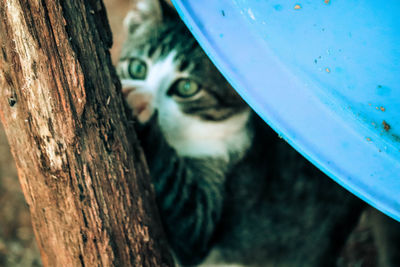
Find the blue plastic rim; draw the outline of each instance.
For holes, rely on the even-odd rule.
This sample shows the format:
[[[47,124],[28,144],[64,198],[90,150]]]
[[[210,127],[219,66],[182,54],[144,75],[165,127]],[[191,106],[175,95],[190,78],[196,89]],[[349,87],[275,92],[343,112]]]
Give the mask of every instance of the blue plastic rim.
[[[400,18],[400,2],[396,0],[378,1],[321,0],[317,1],[249,0],[172,0],[181,17],[214,63],[232,85],[257,113],[280,135],[302,154],[338,183],[359,197],[388,215],[400,221]]]

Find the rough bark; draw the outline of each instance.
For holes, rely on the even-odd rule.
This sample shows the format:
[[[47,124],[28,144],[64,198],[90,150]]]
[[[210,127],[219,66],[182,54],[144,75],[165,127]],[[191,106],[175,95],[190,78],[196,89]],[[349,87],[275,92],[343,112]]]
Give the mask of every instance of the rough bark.
[[[165,246],[149,179],[149,174],[135,135],[126,118],[118,81],[108,53],[112,40],[102,0],[0,0],[0,114],[16,163],[22,188],[31,213],[34,229],[44,266],[157,266],[170,265],[171,258]]]

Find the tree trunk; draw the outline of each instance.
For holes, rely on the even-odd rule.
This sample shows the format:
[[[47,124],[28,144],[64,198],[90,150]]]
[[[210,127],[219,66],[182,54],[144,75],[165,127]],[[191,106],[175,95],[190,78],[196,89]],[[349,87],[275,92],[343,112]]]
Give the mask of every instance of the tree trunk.
[[[102,0],[0,0],[0,114],[17,166],[21,185],[30,210],[34,229],[44,266],[167,266],[173,263],[164,241],[147,168],[135,134],[126,117],[119,85],[108,51],[112,40]]]

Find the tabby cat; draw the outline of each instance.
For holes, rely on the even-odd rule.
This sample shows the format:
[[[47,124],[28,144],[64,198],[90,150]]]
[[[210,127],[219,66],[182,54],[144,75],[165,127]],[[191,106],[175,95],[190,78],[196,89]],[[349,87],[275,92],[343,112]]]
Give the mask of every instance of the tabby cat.
[[[129,34],[121,55],[118,70],[126,101],[131,108],[138,121],[138,133],[147,158],[165,231],[172,251],[181,265],[199,265],[237,264],[248,266],[335,266],[337,258],[348,236],[357,222],[365,204],[333,182],[279,138],[241,99],[210,61],[173,10],[165,3],[154,0],[142,0],[137,3],[137,8],[129,13],[125,21]]]

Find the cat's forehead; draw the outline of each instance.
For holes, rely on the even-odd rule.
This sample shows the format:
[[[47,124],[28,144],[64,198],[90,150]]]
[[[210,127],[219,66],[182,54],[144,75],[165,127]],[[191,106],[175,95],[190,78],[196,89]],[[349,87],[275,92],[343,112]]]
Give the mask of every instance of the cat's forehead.
[[[148,58],[153,60],[157,60],[168,56],[173,51],[176,55],[176,60],[180,61],[185,58],[194,61],[203,57],[203,52],[191,34],[181,22],[171,21],[160,24],[147,24],[145,23],[139,26],[135,31],[130,33],[128,37],[128,41],[125,43],[121,54],[121,58],[130,58],[135,57]]]

